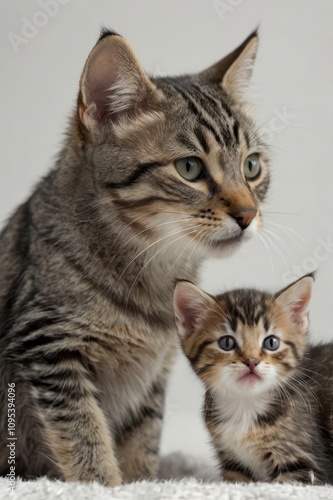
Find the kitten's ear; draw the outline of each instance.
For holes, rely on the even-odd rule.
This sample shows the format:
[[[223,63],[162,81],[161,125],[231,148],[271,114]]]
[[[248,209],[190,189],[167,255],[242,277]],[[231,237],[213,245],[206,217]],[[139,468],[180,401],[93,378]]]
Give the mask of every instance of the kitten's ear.
[[[179,281],[176,285],[174,293],[174,308],[176,324],[181,338],[189,336],[194,333],[198,325],[209,313],[214,306],[215,302],[212,297],[201,290],[192,283],[187,281]]]
[[[314,278],[313,274],[309,274],[298,280],[276,294],[276,302],[288,311],[291,321],[299,328],[305,330],[308,328],[310,303]]]
[[[201,80],[210,83],[218,84],[223,87],[228,94],[237,101],[242,101],[250,83],[254,64],[258,48],[258,35],[257,30],[250,34],[247,38],[240,46],[221,60],[198,75]]]
[[[152,103],[156,87],[146,74],[138,62],[131,48],[124,38],[113,32],[103,31],[99,40],[89,55],[84,67],[80,83],[79,106],[79,113],[80,119],[88,129],[107,121],[113,121],[126,114],[134,114],[137,108],[148,102]]]

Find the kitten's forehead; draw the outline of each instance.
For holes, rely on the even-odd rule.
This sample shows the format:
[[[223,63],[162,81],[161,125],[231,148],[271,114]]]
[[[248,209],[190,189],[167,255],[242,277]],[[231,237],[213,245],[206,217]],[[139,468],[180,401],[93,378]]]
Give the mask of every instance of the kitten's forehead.
[[[270,294],[251,289],[241,289],[225,293],[217,298],[218,301],[223,308],[226,314],[226,318],[229,323],[232,330],[236,332],[238,328],[243,326],[248,327],[257,327],[260,323],[267,332],[271,322],[271,317],[273,301],[272,297]]]

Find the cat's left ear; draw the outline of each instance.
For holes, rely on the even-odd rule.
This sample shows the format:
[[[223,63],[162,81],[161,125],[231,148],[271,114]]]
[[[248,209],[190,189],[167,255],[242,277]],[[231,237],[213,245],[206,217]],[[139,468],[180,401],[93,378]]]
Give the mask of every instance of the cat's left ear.
[[[219,85],[237,102],[244,100],[244,96],[249,86],[257,53],[259,39],[257,29],[247,37],[245,41],[232,52],[218,62],[199,74],[199,79],[204,82]]]
[[[299,328],[304,331],[308,328],[310,303],[314,278],[313,274],[309,274],[298,280],[279,292],[276,296],[276,302],[286,309],[292,322]]]
[[[204,292],[192,283],[187,281],[179,281],[176,285],[174,293],[174,305],[175,319],[178,331],[181,338],[186,338],[195,333],[202,320],[210,313],[216,304],[214,300],[211,296]]]

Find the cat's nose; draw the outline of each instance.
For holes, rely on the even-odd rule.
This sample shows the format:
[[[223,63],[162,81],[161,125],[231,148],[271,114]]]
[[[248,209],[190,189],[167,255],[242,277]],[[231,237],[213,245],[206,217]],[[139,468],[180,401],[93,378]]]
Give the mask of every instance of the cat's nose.
[[[260,363],[260,360],[259,360],[255,358],[248,358],[243,361],[243,362],[252,372],[256,366]]]
[[[240,212],[230,214],[236,221],[239,226],[242,230],[245,230],[250,224],[252,220],[253,220],[257,213],[257,209],[255,208],[245,208],[238,211]]]

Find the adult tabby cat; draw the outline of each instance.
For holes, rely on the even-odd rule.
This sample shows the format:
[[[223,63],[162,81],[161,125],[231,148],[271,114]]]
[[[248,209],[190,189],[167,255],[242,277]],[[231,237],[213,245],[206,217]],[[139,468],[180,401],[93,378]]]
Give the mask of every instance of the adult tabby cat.
[[[308,316],[313,277],[309,274],[276,294],[244,289],[231,291],[213,298],[188,282],[179,282],[176,287],[174,300],[177,322],[183,349],[197,375],[202,379],[206,389],[204,416],[220,463],[222,478],[231,481],[300,482],[313,484],[324,483],[333,483],[333,343],[314,346],[308,344]]]
[[[0,239],[0,350],[1,474],[8,474],[7,423],[7,384],[16,384],[16,419],[17,425],[16,474],[25,477],[43,475],[87,482],[95,480],[107,485],[117,485],[124,481],[156,477],[164,395],[168,372],[176,351],[177,337],[172,310],[173,276],[183,275],[192,279],[203,256],[222,255],[224,249],[232,249],[261,222],[260,205],[269,183],[265,151],[251,118],[246,114],[243,93],[248,85],[257,48],[257,36],[254,32],[239,48],[202,73],[174,78],[149,78],[139,64],[126,41],[115,33],[104,30],[87,60],[82,74],[76,112],[72,119],[65,144],[55,167],[11,218]]]

